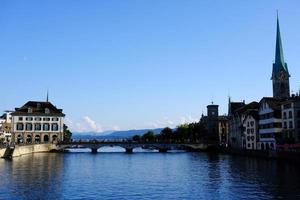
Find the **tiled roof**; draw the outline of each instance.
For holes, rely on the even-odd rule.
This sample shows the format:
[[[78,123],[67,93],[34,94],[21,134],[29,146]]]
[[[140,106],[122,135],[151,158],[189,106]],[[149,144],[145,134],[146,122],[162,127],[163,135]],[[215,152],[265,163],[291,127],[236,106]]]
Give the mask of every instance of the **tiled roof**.
[[[62,113],[62,109],[59,109],[55,107],[52,103],[48,102],[30,101],[29,101],[20,108],[16,108],[14,112],[10,115],[33,115],[52,116],[66,116],[64,115],[66,114]],[[31,109],[32,112],[27,112]],[[48,108],[49,112],[46,112]]]

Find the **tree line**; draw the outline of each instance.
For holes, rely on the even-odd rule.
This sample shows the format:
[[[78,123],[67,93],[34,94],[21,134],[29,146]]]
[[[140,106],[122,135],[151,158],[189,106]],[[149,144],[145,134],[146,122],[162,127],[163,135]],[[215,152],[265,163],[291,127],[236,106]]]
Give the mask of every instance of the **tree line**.
[[[178,126],[174,129],[167,127],[161,130],[160,134],[156,134],[151,130],[147,131],[144,135],[140,136],[141,135],[134,135],[132,138],[133,141],[138,142],[201,142],[205,140],[209,139],[207,135],[207,130],[204,124],[199,122],[197,123],[189,123],[183,124]]]

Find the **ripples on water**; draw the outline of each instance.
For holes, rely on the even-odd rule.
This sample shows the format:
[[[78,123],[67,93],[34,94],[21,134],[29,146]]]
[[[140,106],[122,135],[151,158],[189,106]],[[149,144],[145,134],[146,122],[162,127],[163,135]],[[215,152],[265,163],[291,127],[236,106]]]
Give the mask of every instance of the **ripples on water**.
[[[86,152],[74,152],[65,154],[45,153],[38,153],[15,158],[11,161],[0,159],[0,199],[229,199],[300,199],[300,171],[298,166],[267,160],[202,153],[186,153],[182,152],[170,153],[143,152],[128,154],[120,152],[91,154]],[[121,149],[112,149],[118,151]]]

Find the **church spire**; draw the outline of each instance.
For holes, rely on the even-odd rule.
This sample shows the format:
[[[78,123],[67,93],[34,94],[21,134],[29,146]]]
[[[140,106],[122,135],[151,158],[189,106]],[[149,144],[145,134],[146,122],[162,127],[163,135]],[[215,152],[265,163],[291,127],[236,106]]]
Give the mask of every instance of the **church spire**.
[[[273,67],[272,78],[270,79],[274,79],[277,74],[281,71],[285,71],[287,74],[289,78],[290,76],[288,70],[287,64],[285,63],[284,59],[282,43],[280,29],[278,13],[278,10],[277,12],[277,23],[276,40],[275,58],[275,64],[274,62]]]
[[[285,64],[284,60],[282,44],[280,30],[279,22],[278,11],[277,12],[277,27],[276,40],[276,44],[275,59],[275,63],[280,64],[285,68]]]
[[[46,102],[49,102],[49,91],[47,89]]]

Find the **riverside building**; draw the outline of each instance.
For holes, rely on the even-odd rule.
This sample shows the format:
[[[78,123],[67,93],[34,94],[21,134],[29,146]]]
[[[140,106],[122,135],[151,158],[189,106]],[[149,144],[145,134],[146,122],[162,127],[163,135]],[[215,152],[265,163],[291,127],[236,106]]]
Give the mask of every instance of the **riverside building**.
[[[29,101],[19,108],[16,108],[15,111],[11,113],[12,119],[12,134],[13,142],[17,143],[28,143],[26,144],[35,143],[50,143],[64,140],[63,139],[64,114],[61,109],[56,108],[52,103],[48,102],[48,97],[46,102],[33,101]]]

